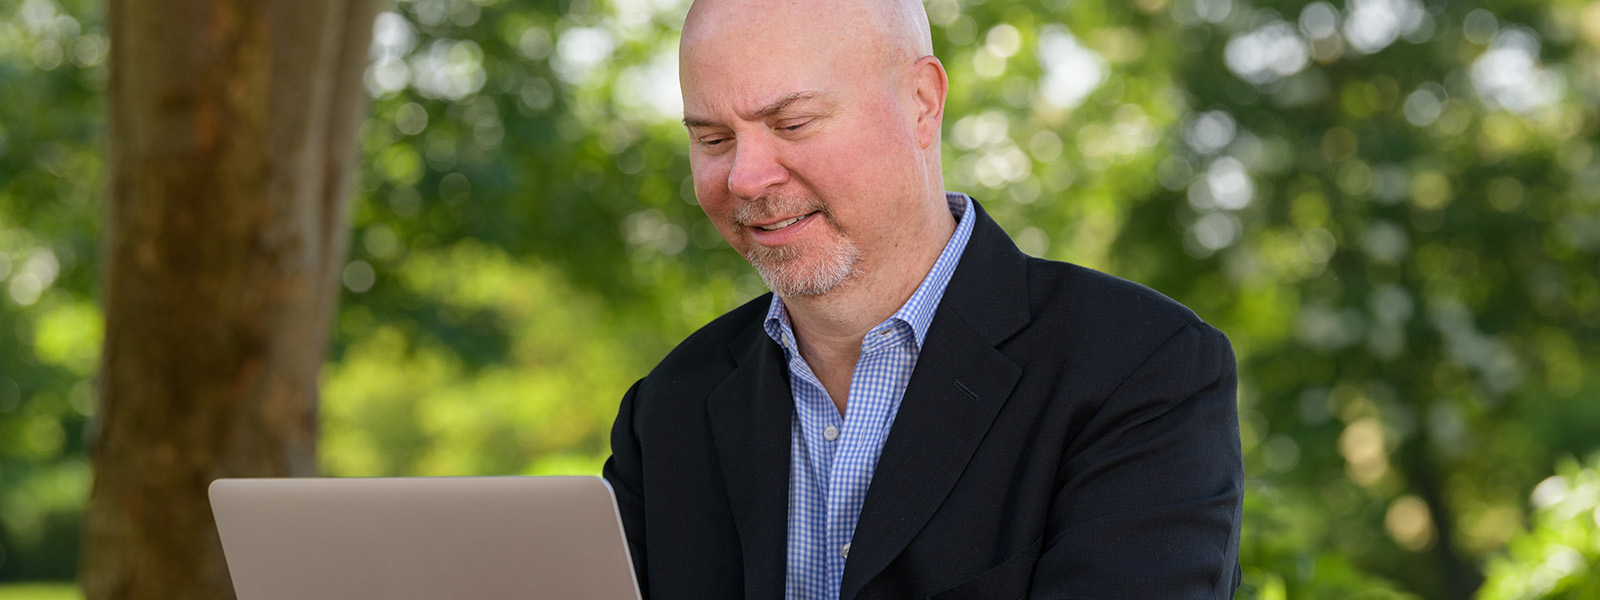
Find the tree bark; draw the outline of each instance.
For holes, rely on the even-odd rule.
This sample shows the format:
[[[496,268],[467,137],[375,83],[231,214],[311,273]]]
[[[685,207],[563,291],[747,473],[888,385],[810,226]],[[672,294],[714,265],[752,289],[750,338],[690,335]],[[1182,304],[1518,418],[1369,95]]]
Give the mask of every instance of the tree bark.
[[[113,49],[110,59],[110,183],[102,273],[106,321],[94,479],[80,579],[87,599],[232,598],[233,592],[207,497],[207,485],[218,477],[313,475],[315,470],[317,376],[324,357],[347,240],[345,213],[360,121],[367,110],[362,78],[379,0],[291,2],[244,0],[110,0],[108,18]]]

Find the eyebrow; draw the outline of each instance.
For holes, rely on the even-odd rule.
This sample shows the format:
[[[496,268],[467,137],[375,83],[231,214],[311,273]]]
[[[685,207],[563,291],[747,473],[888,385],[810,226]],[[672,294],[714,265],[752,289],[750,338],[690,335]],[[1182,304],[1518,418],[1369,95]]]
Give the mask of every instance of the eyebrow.
[[[767,118],[782,111],[795,103],[810,100],[819,96],[819,93],[812,91],[805,91],[788,94],[751,113],[755,119]],[[683,119],[684,125],[689,128],[700,127],[712,127],[720,124],[708,119],[686,115]]]

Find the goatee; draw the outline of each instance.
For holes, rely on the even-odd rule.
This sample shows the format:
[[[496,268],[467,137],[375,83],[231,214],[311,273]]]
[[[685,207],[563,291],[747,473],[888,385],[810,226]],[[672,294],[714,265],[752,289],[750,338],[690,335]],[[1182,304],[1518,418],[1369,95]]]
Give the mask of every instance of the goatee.
[[[860,251],[852,242],[827,205],[819,200],[810,198],[787,198],[775,196],[764,196],[740,206],[731,220],[741,229],[754,223],[768,220],[780,215],[820,215],[839,236],[834,243],[825,247],[803,249],[792,244],[773,247],[752,243],[743,255],[757,270],[766,286],[779,297],[811,297],[826,294],[859,274],[859,265],[862,259]]]

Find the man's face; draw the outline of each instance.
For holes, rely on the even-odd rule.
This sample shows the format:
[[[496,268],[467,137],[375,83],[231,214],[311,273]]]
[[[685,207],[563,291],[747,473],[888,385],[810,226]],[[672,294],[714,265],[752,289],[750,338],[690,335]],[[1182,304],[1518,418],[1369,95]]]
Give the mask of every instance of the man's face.
[[[728,242],[756,266],[772,291],[786,297],[825,295],[875,266],[876,257],[902,244],[895,226],[895,214],[925,199],[915,135],[902,96],[901,70],[876,58],[876,50],[849,35],[835,35],[823,14],[807,14],[805,2],[793,7],[737,20],[709,17],[683,40],[681,75],[696,194],[700,205]]]

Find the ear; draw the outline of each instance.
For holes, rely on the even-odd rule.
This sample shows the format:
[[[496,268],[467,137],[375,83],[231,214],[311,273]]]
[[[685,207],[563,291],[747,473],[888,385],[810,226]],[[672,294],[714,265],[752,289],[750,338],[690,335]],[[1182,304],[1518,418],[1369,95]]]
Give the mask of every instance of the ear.
[[[913,67],[912,77],[914,110],[916,114],[915,126],[918,144],[923,149],[928,149],[938,142],[941,133],[942,121],[948,89],[948,81],[945,69],[936,57],[931,55],[920,58]]]

